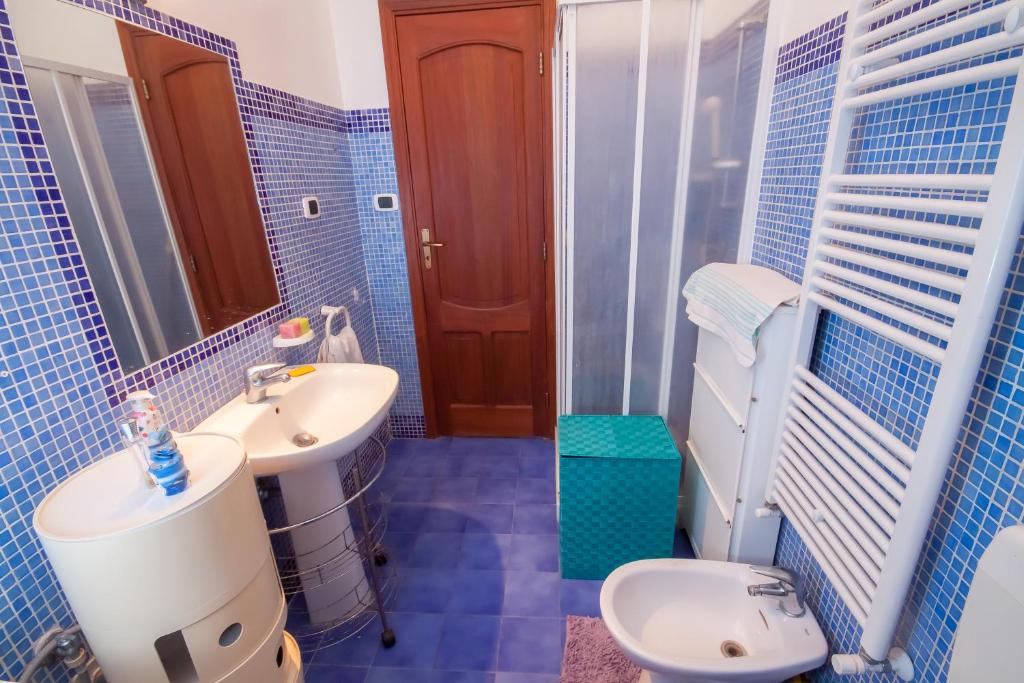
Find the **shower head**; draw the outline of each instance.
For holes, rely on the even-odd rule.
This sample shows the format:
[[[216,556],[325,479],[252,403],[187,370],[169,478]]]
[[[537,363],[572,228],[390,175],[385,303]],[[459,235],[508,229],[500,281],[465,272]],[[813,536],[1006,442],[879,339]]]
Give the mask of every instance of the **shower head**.
[[[717,96],[711,96],[704,99],[701,103],[701,112],[708,116],[710,128],[710,151],[712,159],[718,159],[721,155],[721,119],[722,99]]]
[[[718,96],[710,96],[701,101],[701,111],[707,114],[711,114],[720,110],[722,105],[722,99]]]

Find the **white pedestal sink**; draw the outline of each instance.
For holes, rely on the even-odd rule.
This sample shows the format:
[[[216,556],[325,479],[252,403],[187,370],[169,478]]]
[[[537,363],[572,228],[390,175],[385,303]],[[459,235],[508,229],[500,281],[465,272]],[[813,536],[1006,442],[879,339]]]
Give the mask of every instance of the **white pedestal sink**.
[[[389,367],[366,364],[316,364],[314,372],[268,387],[266,399],[250,405],[242,394],[223,406],[196,428],[200,431],[213,431],[235,435],[243,441],[255,476],[278,475],[289,524],[296,524],[332,509],[345,500],[337,464],[371,436],[385,418],[397,392],[398,374]],[[321,520],[290,532],[310,619],[315,623],[338,621],[356,615],[366,603],[371,590],[357,552],[347,507],[341,509]]]

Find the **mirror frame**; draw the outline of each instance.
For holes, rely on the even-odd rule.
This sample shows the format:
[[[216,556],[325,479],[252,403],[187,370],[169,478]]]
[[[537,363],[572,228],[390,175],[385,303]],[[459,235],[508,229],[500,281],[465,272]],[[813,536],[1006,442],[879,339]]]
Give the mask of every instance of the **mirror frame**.
[[[92,8],[83,0],[62,0],[79,11],[97,13],[113,21],[131,24],[222,56],[228,61],[235,104],[240,118],[248,163],[278,295],[278,303],[263,311],[223,329],[136,370],[125,371],[117,357],[96,298],[92,279],[74,234],[74,227],[64,205],[64,198],[52,166],[48,171],[57,180],[56,197],[49,200],[58,205],[60,215],[55,217],[54,229],[68,232],[66,262],[60,270],[78,293],[82,306],[76,315],[94,340],[89,346],[89,352],[101,376],[109,405],[115,407],[122,405],[130,392],[150,388],[179,374],[259,332],[270,332],[274,324],[287,318],[291,310],[285,278],[281,247],[277,235],[269,221],[269,208],[259,190],[264,181],[257,163],[253,105],[245,103],[267,100],[268,95],[302,100],[288,93],[247,81],[242,78],[238,53],[233,41],[196,25],[135,3],[113,3],[113,12]],[[13,39],[18,58],[33,66],[46,65],[70,72],[71,65],[24,55],[18,41],[17,26],[12,20]],[[14,86],[26,93],[18,96],[23,105],[36,106],[23,76]],[[124,78],[82,68],[73,73],[111,80]],[[138,122],[152,164],[152,143],[140,116]],[[39,139],[30,143],[45,148],[47,157],[39,160],[49,166],[49,151],[38,129],[32,133]],[[165,192],[159,177],[154,177],[165,203]],[[84,275],[73,272],[81,267]],[[138,101],[133,104],[138,115]],[[166,202],[162,209],[167,212]]]

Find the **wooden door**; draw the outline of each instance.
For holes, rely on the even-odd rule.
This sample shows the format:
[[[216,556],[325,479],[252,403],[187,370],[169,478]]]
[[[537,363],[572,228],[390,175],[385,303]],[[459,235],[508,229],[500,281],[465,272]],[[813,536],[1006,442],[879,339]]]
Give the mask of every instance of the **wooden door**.
[[[227,59],[215,53],[132,25],[118,24],[128,70],[135,83],[143,115],[194,300],[205,334],[216,332],[278,304],[279,297]]]
[[[514,435],[547,434],[550,430],[545,295],[545,135],[543,55],[545,30],[541,5],[531,5],[394,16],[392,47],[398,52],[389,59],[391,89],[399,82],[400,118],[407,150],[406,231],[413,277],[419,277],[426,348],[419,355],[425,360],[438,433],[460,435]]]

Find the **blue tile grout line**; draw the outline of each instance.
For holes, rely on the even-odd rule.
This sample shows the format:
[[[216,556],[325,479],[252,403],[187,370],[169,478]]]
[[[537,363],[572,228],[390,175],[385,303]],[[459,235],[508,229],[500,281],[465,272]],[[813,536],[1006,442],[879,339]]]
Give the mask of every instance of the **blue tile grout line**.
[[[382,363],[396,369],[402,379],[391,417],[392,432],[397,436],[412,437],[424,436],[425,430],[412,312],[401,211],[375,211],[372,198],[374,194],[399,193],[389,115],[387,108],[349,112],[350,127],[346,142],[353,162],[358,210],[369,285],[373,295],[373,309]]]
[[[0,470],[0,678],[16,679],[31,650],[31,643],[48,625],[70,623],[71,612],[31,527],[31,513],[46,493],[69,474],[120,447],[114,428],[125,393],[144,386],[154,391],[174,429],[188,430],[241,390],[240,370],[255,361],[269,359],[308,363],[316,346],[284,351],[270,348],[274,324],[287,316],[306,315],[317,325],[319,305],[330,302],[348,304],[367,361],[392,363],[401,373],[402,394],[389,419],[398,434],[420,437],[424,430],[414,347],[381,345],[379,335],[413,338],[399,308],[408,302],[405,270],[375,264],[380,245],[401,244],[400,220],[370,246],[379,229],[364,206],[378,186],[396,186],[387,109],[344,111],[242,79],[234,42],[127,0],[69,0],[79,5],[212,50],[228,58],[282,302],[275,308],[214,335],[140,371],[125,374],[119,366],[61,196],[25,78],[9,16],[0,0],[0,192]],[[315,220],[302,219],[298,200],[305,195],[318,195],[324,214]],[[56,674],[40,674],[37,680],[59,680]],[[359,303],[350,299],[353,288],[362,294]],[[380,436],[390,439],[391,429],[385,426]]]
[[[393,439],[389,446],[388,463],[378,485],[389,504],[389,527],[384,543],[400,575],[399,590],[388,610],[398,643],[391,651],[379,645],[379,627],[376,622],[353,638],[307,654],[307,681],[464,680],[555,682],[559,677],[567,615],[600,617],[599,597],[602,581],[560,579],[557,528],[555,522],[555,455],[552,441],[541,439],[503,439],[443,438],[439,439]],[[692,552],[680,539],[677,555],[692,558]]]
[[[999,528],[1024,521],[1024,482],[1021,477],[1024,403],[1024,322],[1020,314],[1024,301],[1024,239],[1022,235],[978,379],[897,634],[897,641],[913,657],[919,680],[945,682],[953,638],[978,559]],[[756,221],[752,260],[796,280],[801,280],[836,81],[836,69],[846,18],[842,14],[780,48]],[[950,89],[904,101],[865,108],[855,118],[846,173],[978,172],[990,167],[997,153],[1013,78]],[[916,444],[937,372],[932,363],[839,317],[825,313],[820,320],[810,369],[820,378],[908,444]],[[775,561],[797,570],[807,578],[809,602],[834,652],[857,652],[861,629],[793,527],[784,521]],[[813,681],[841,681],[827,666],[807,675]],[[888,682],[894,678],[872,673],[857,680]],[[996,3],[986,0],[970,6],[969,12]]]
[[[233,42],[127,0],[69,0],[80,5],[216,51],[229,59],[283,304],[136,373],[124,375],[115,358],[56,180],[24,76],[9,18],[0,2],[0,289],[0,677],[16,678],[33,640],[47,625],[69,622],[70,612],[30,526],[31,511],[58,481],[117,447],[113,428],[123,393],[140,386],[152,387],[176,428],[188,429],[240,390],[239,369],[256,359],[310,360],[308,350],[277,352],[268,344],[274,323],[290,315],[314,315],[322,302],[350,303],[367,358],[397,367],[403,382],[385,433],[421,437],[423,422],[400,214],[373,211],[371,194],[397,191],[388,109],[343,111],[243,80]],[[422,652],[349,659],[312,661],[309,680],[405,681],[414,669],[433,681],[449,670],[463,672],[459,680],[503,683],[554,680],[555,673],[511,679],[502,668],[552,668],[553,655],[527,639],[544,632],[549,646],[566,610],[593,611],[595,587],[551,580],[553,538],[551,531],[547,456],[526,458],[517,450],[515,472],[505,463],[484,474],[469,462],[483,444],[462,440],[394,444],[395,460],[408,468],[386,479],[398,528],[388,535],[414,584],[450,591],[442,606],[406,591],[399,631],[436,639],[428,668],[417,668]],[[1024,244],[1022,238],[900,628],[899,639],[915,659],[921,680],[944,682],[953,637],[980,554],[1000,528],[1024,520],[1023,442],[1024,388]],[[842,14],[780,48],[754,238],[754,260],[794,279],[801,279],[846,18]],[[853,172],[973,171],[990,163],[998,151],[1006,95],[1016,84],[1008,80],[863,112],[854,125],[859,150],[846,161]],[[857,326],[827,315],[822,320],[814,353],[814,372],[909,444],[916,442],[934,380],[934,367]],[[808,576],[811,604],[835,651],[856,651],[860,629],[791,526],[784,523],[776,559]],[[309,223],[297,215],[298,197],[319,195],[326,213]],[[446,578],[461,577],[475,589],[454,597]],[[440,448],[445,454],[400,456],[402,449]],[[450,645],[467,634],[477,638],[465,653]],[[824,668],[809,675],[815,681],[839,680]],[[363,294],[359,303],[349,301],[353,287]]]

